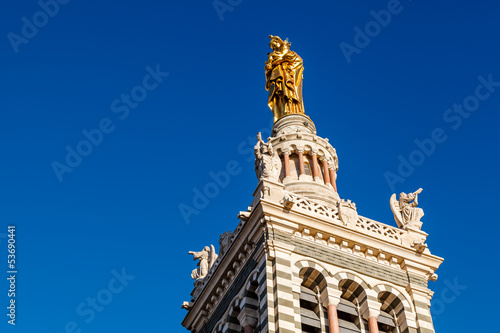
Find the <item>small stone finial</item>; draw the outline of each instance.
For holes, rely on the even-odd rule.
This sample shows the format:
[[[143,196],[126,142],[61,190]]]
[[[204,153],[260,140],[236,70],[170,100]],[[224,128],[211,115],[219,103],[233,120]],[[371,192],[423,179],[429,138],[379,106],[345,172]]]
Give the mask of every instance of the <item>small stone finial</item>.
[[[423,223],[419,220],[425,215],[422,209],[417,207],[418,203],[418,195],[422,192],[422,188],[419,188],[418,190],[412,193],[407,194],[403,192],[400,193],[399,200],[400,201],[396,200],[396,196],[395,192],[391,197],[390,202],[391,209],[393,213],[399,228],[406,229],[420,230]]]

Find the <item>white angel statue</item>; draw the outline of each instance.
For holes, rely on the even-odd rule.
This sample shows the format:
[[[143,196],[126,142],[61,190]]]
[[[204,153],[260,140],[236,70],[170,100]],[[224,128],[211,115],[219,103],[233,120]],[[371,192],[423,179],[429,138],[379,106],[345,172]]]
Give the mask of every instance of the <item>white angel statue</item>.
[[[424,215],[423,209],[417,207],[418,203],[418,195],[422,192],[423,188],[419,188],[418,190],[412,193],[407,194],[403,192],[399,195],[399,202],[396,198],[395,192],[391,197],[390,201],[390,205],[394,215],[396,221],[399,227],[404,229],[411,228],[416,228],[421,229],[422,223],[420,220]]]
[[[198,265],[199,267],[193,270],[191,274],[192,279],[197,280],[203,279],[208,273],[210,269],[214,264],[218,256],[215,252],[214,245],[209,246],[211,247],[205,246],[203,250],[199,252],[189,251],[189,254],[193,255],[193,260],[199,260]]]

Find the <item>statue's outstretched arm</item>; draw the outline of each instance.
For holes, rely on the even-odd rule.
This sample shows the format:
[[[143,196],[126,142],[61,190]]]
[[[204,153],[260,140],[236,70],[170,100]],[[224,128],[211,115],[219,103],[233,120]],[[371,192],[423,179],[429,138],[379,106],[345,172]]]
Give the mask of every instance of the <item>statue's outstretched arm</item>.
[[[203,252],[199,252],[189,251],[189,254],[193,255],[193,260],[196,260],[200,258],[202,253]]]

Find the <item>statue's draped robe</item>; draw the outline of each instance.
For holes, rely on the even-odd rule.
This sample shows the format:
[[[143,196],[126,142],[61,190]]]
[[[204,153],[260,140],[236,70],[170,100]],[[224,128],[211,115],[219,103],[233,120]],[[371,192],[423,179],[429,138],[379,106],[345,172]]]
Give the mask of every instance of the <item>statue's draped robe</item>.
[[[207,275],[209,267],[208,258],[208,252],[206,251],[200,251],[202,252],[197,252],[193,254],[195,260],[199,259],[198,266],[199,264],[199,268],[193,270],[191,275],[192,279],[196,280],[204,277]]]
[[[266,66],[266,88],[269,92],[268,105],[273,112],[275,121],[286,115],[293,114],[305,114],[304,109],[302,91],[303,65],[303,61],[294,51],[289,51],[281,56],[274,53],[270,54],[270,58],[266,64],[270,64],[272,66]]]
[[[417,207],[417,202],[415,202],[415,201],[411,203],[409,202],[414,199],[408,199],[402,198],[400,197],[399,203],[401,211],[403,221],[407,223],[418,221],[423,217],[424,213],[422,209]]]

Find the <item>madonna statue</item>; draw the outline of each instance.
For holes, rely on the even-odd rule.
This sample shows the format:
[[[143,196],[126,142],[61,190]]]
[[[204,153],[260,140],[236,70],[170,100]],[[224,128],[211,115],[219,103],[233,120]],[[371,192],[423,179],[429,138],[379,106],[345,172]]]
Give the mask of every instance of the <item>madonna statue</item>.
[[[268,105],[273,113],[275,122],[279,119],[287,115],[294,114],[301,114],[305,116],[302,93],[303,65],[303,60],[294,52],[289,50],[291,44],[287,40],[283,41],[280,37],[270,35],[270,46],[273,52],[268,53],[268,59],[265,64],[266,80],[266,89],[269,93]]]

